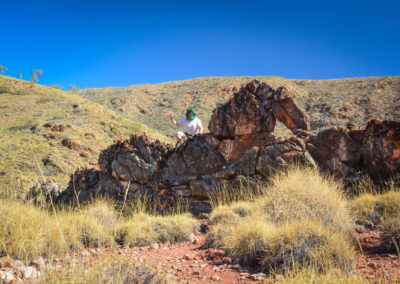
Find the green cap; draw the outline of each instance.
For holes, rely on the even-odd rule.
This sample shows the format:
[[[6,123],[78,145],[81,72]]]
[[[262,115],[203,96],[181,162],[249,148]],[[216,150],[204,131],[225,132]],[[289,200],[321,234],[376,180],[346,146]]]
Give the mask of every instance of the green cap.
[[[188,108],[186,112],[186,119],[191,120],[195,119],[197,114],[196,113],[194,109],[192,108]]]

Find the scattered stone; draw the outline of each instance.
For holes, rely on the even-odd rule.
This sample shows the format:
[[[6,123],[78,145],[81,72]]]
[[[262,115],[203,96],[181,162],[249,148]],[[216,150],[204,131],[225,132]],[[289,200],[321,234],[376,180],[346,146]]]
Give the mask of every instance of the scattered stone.
[[[150,246],[151,249],[158,250],[159,248],[159,244],[157,243],[151,243]]]

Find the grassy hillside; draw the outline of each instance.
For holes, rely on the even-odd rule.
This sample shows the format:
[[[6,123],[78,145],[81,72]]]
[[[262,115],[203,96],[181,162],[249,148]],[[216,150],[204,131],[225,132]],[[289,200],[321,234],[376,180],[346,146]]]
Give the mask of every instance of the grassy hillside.
[[[296,94],[301,107],[307,110],[311,123],[311,129],[316,130],[331,126],[343,126],[348,120],[357,125],[363,125],[371,118],[375,117],[383,119],[400,119],[400,76],[375,77],[323,80],[296,80],[279,77],[232,76],[230,77],[207,77],[178,81],[167,82],[158,84],[144,84],[125,87],[117,87],[84,89],[79,92],[82,96],[93,102],[99,103],[120,113],[125,117],[145,124],[152,128],[157,129],[165,135],[172,137],[175,130],[171,125],[167,117],[168,112],[173,112],[178,119],[183,117],[185,109],[190,106],[195,108],[206,127],[216,104],[226,101],[234,91],[234,87],[238,88],[253,79],[263,80],[275,87],[284,86]],[[278,133],[283,134],[289,133],[278,126]]]
[[[100,151],[112,143],[113,139],[126,137],[133,132],[146,132],[162,140],[166,139],[163,135],[141,124],[130,121],[96,103],[90,102],[77,95],[52,88],[39,85],[5,76],[0,76],[0,191],[11,189],[17,190],[33,186],[41,176],[41,170],[46,179],[50,179],[62,186],[66,185],[70,175],[79,167],[87,167],[96,164]],[[65,139],[71,142],[65,146],[61,143]]]

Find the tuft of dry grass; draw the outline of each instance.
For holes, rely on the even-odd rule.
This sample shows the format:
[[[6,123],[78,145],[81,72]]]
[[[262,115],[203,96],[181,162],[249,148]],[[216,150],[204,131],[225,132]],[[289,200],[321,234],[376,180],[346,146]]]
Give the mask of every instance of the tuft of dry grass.
[[[308,268],[303,268],[301,269],[293,269],[286,272],[284,276],[280,274],[275,273],[271,274],[268,280],[271,282],[283,284],[296,284],[300,283],[309,284],[318,284],[322,283],[327,284],[355,284],[378,283],[390,283],[390,281],[385,281],[385,279],[381,279],[369,280],[359,275],[344,273],[338,270],[333,270],[326,272],[322,273]]]
[[[298,166],[294,166],[287,170],[277,173],[271,180],[271,186],[265,191],[265,195],[254,203],[254,211],[267,221],[279,224],[283,224],[290,223],[297,220],[309,219],[313,219],[317,218],[326,228],[331,228],[345,232],[350,232],[352,228],[352,222],[350,214],[348,202],[342,192],[342,186],[330,176],[321,175],[316,169],[306,168],[302,168]]]
[[[166,275],[160,271],[153,268],[147,265],[136,269],[133,261],[129,259],[125,259],[108,257],[95,263],[91,267],[83,266],[72,266],[68,268],[47,273],[37,283],[71,283],[75,284],[82,283],[105,283],[122,284],[129,283],[152,284],[160,284],[169,283]]]
[[[154,242],[164,242],[169,241],[170,243],[174,243],[188,241],[195,229],[199,229],[199,222],[188,214],[183,214],[164,216],[149,215],[143,213],[139,213],[119,224],[117,231],[117,243],[134,246],[141,246],[148,245]]]
[[[295,269],[309,268],[318,271],[328,271],[332,268],[348,271],[352,268],[353,251],[350,240],[352,224],[352,220],[349,213],[348,202],[341,192],[341,186],[331,177],[321,175],[318,171],[308,168],[292,167],[286,171],[280,172],[271,178],[271,184],[264,191],[264,195],[253,201],[241,202],[217,206],[211,214],[210,227],[206,240],[206,245],[223,249],[233,258],[246,265],[262,265],[266,271],[286,272]]]
[[[152,215],[140,212],[130,216],[123,216],[122,212],[115,210],[115,204],[109,200],[98,200],[78,208],[68,207],[49,212],[36,206],[32,203],[0,199],[0,246],[0,256],[7,255],[20,260],[28,260],[38,256],[51,257],[77,251],[85,247],[99,247],[116,242],[133,245],[145,245],[154,242],[163,242],[168,241],[174,243],[188,240],[195,229],[199,229],[199,222],[186,214],[176,214],[165,216]]]
[[[355,198],[352,202],[351,208],[354,215],[358,223],[364,223],[368,220],[373,221],[373,222],[381,218],[386,220],[400,216],[400,191],[392,190],[381,194],[373,194],[369,193],[363,194]]]

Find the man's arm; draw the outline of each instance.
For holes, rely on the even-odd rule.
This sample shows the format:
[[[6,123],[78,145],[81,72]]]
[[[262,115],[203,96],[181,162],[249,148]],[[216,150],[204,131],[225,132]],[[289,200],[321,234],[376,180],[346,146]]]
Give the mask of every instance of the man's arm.
[[[169,117],[171,121],[174,126],[178,126],[176,121],[174,120],[172,112],[171,114],[170,112]]]

